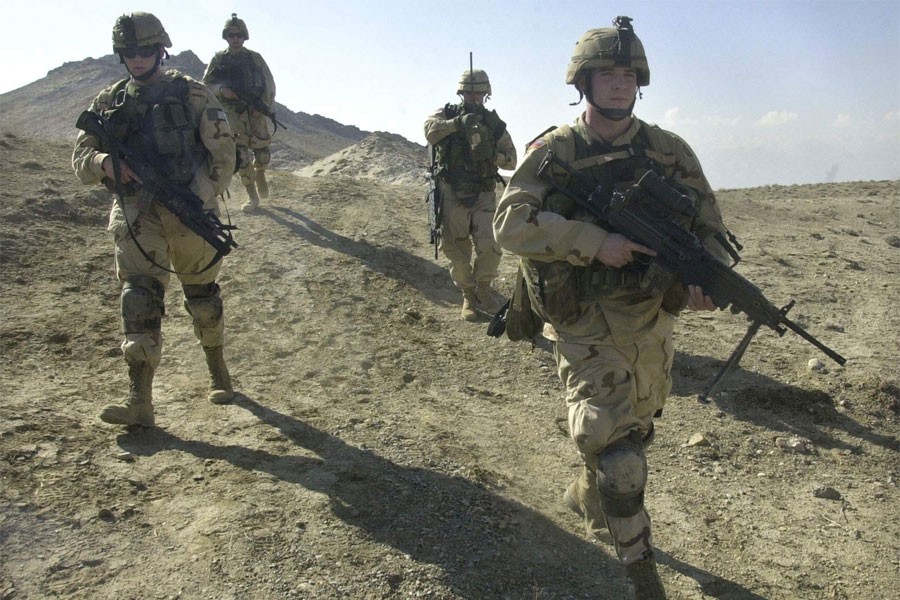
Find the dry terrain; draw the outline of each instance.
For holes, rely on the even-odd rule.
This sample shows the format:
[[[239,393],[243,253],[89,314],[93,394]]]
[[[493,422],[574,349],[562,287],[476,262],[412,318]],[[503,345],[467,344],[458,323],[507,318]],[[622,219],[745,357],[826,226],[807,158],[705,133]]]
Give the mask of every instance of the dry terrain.
[[[629,589],[609,546],[590,539],[560,499],[580,463],[566,432],[564,403],[548,346],[486,337],[486,322],[463,322],[443,260],[435,261],[427,238],[422,187],[353,176],[353,169],[306,178],[284,169],[272,173],[272,196],[255,217],[237,211],[244,198],[238,184],[228,202],[240,247],[227,258],[220,281],[226,306],[228,359],[239,396],[232,405],[215,406],[205,401],[206,371],[177,283],[168,286],[164,357],[154,383],[158,428],[132,432],[105,425],[97,417],[101,406],[124,399],[128,380],[119,348],[118,290],[105,223],[111,197],[101,189],[78,185],[69,165],[70,144],[0,133],[0,563],[0,600],[81,599],[622,599]],[[747,322],[728,312],[683,315],[677,327],[676,383],[651,449],[648,497],[664,580],[673,600],[889,600],[900,590],[900,311],[900,185],[895,181],[724,190],[719,194],[727,222],[746,245],[739,271],[763,289],[774,304],[797,300],[789,316],[849,359],[841,368],[794,334],[761,330],[738,368],[706,406],[695,399],[742,336]],[[502,285],[509,290],[516,261],[504,257]]]

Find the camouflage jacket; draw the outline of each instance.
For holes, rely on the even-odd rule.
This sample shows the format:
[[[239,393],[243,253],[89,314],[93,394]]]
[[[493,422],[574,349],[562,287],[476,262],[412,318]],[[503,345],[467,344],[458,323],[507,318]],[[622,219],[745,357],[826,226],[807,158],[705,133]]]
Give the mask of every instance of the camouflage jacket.
[[[243,47],[237,51],[233,51],[229,48],[216,53],[211,60],[201,80],[210,87],[223,103],[235,103],[241,101],[222,97],[220,91],[223,86],[231,88],[238,87],[242,88],[252,97],[258,97],[267,108],[272,109],[276,93],[276,85],[272,74],[266,62],[259,53]]]
[[[497,169],[511,170],[515,168],[517,163],[517,154],[511,137],[504,124],[494,111],[481,110],[485,116],[483,120],[490,131],[489,138],[492,148],[493,157],[485,164],[480,164],[486,161],[471,161],[461,149],[468,145],[465,134],[460,128],[459,122],[455,117],[461,114],[459,106],[447,104],[429,116],[424,125],[424,130],[426,141],[437,149],[437,159],[439,163],[438,177],[448,181],[453,185],[471,183],[484,183],[485,189],[493,189],[496,184]],[[491,122],[501,125],[491,127]]]
[[[615,271],[594,260],[609,233],[592,216],[577,208],[567,215],[549,205],[556,199],[552,185],[537,176],[537,168],[550,149],[578,170],[588,171],[627,163],[635,154],[634,145],[639,138],[644,149],[640,152],[673,184],[677,184],[694,198],[701,212],[694,231],[714,254],[724,259],[727,255],[717,243],[712,243],[712,236],[725,230],[718,205],[696,157],[687,144],[676,135],[636,119],[623,135],[607,144],[592,131],[582,116],[575,124],[554,129],[544,134],[529,145],[524,160],[513,176],[499,202],[494,221],[495,238],[504,249],[521,257],[532,305],[540,316],[551,325],[550,336],[577,344],[612,340],[616,344],[629,343],[654,326],[662,306],[664,289],[650,292],[631,286],[612,287],[603,293],[585,294],[582,275],[600,270]],[[623,186],[635,183],[637,175],[630,166],[616,183]],[[585,147],[588,156],[579,156]]]
[[[118,104],[115,99],[117,94],[133,94],[139,87],[143,91],[156,86],[172,86],[177,77],[187,83],[187,113],[194,122],[195,136],[206,150],[202,164],[198,165],[188,186],[204,203],[205,208],[218,211],[216,196],[225,193],[234,171],[235,157],[235,142],[221,105],[208,88],[199,82],[176,71],[165,72],[159,80],[147,86],[137,86],[131,81],[117,83],[103,90],[91,103],[90,111],[104,113],[113,110]],[[109,183],[102,165],[108,154],[98,138],[81,131],[76,139],[72,159],[73,170],[83,184]],[[155,132],[147,132],[151,138]]]

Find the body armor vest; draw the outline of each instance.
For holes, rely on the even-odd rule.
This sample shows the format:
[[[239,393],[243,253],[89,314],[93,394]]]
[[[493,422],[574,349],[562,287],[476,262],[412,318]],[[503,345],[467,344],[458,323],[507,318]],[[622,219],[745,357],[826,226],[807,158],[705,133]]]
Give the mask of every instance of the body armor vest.
[[[176,76],[170,81],[164,81],[143,87],[134,85],[126,80],[117,84],[113,104],[110,108],[102,111],[111,121],[116,139],[126,146],[173,184],[187,186],[193,179],[195,174],[208,157],[208,151],[199,138],[196,117],[189,101],[189,83],[183,76]]]
[[[254,99],[260,99],[266,91],[266,84],[262,70],[257,68],[249,51],[242,51],[236,53],[224,52],[219,55],[219,63],[213,74],[213,82],[222,84],[234,89],[238,90]]]
[[[498,172],[495,161],[497,142],[506,130],[506,126],[495,111],[489,111],[480,106],[474,110],[469,110],[464,103],[456,105],[447,104],[444,109],[445,119],[452,119],[458,116],[473,112],[482,116],[481,122],[474,129],[455,131],[436,144],[436,160],[439,167],[437,176],[451,184],[459,192],[473,194],[493,190],[497,184]]]

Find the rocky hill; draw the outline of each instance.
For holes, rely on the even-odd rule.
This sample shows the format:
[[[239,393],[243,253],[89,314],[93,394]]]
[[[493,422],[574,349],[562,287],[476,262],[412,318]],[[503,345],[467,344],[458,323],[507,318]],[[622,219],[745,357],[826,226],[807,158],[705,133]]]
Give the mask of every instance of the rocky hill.
[[[0,96],[0,127],[4,131],[29,138],[55,140],[67,140],[75,137],[74,122],[80,112],[88,107],[95,95],[104,87],[122,78],[125,72],[117,56],[111,54],[98,59],[90,58],[66,63],[48,73],[44,78]],[[276,101],[276,114],[286,127],[278,130],[273,142],[272,168],[297,169],[333,154],[365,139],[369,133],[351,125],[344,125],[324,116],[292,111]],[[178,70],[198,79],[202,77],[207,65],[189,50],[175,55],[165,63],[165,68]],[[408,146],[417,147],[410,142],[406,142]]]

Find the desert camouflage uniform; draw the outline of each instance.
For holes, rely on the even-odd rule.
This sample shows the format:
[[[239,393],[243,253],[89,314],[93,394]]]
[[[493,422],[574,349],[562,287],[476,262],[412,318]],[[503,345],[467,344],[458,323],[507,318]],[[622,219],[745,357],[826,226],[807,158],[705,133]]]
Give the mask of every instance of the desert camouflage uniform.
[[[497,169],[513,170],[517,163],[517,154],[511,137],[504,127],[502,133],[493,140],[494,156],[489,175],[475,182],[450,182],[446,176],[439,174],[438,179],[443,201],[441,248],[450,263],[450,275],[455,285],[462,291],[473,290],[480,284],[489,286],[496,277],[503,252],[493,237],[492,222],[496,204]],[[460,129],[459,120],[448,114],[448,107],[452,115],[452,107],[448,105],[439,109],[429,116],[424,125],[425,137],[430,145],[447,144],[453,137],[458,145],[467,143]],[[472,262],[473,248],[475,256]],[[441,165],[446,169],[449,165]]]
[[[276,87],[273,76],[261,54],[243,47],[237,50],[230,48],[217,52],[212,58],[202,79],[217,96],[225,110],[238,147],[241,163],[239,170],[242,184],[246,187],[255,183],[257,177],[254,171],[266,171],[271,157],[270,146],[272,139],[270,118],[254,109],[238,98],[226,98],[221,93],[222,83],[215,78],[215,71],[225,61],[234,60],[247,65],[248,71],[252,72],[250,76],[254,83],[262,88],[260,98],[265,107],[273,108],[276,91]],[[251,150],[253,154],[252,164],[249,154]]]
[[[151,263],[142,255],[128,229],[129,223],[139,244],[157,263],[180,273],[178,277],[186,291],[188,312],[199,313],[194,322],[194,332],[204,348],[221,347],[224,343],[224,321],[216,278],[222,264],[221,260],[201,273],[196,273],[208,264],[215,254],[215,250],[199,236],[187,228],[171,213],[152,198],[132,190],[124,198],[124,212],[118,202],[114,202],[110,215],[108,229],[113,235],[116,245],[115,259],[116,275],[121,283],[147,278],[154,280],[159,303],[171,274]],[[89,110],[102,113],[113,108],[117,91],[121,89],[130,96],[147,93],[162,86],[171,86],[177,77],[187,82],[189,103],[199,140],[207,151],[205,160],[196,171],[188,187],[204,201],[204,209],[220,213],[217,197],[225,192],[234,170],[235,144],[223,110],[215,97],[206,86],[175,71],[169,71],[153,84],[139,88],[132,83],[114,85],[101,92],[92,103]],[[83,184],[104,183],[113,188],[102,168],[103,161],[108,157],[99,140],[81,131],[76,140],[72,162],[75,173]],[[126,359],[149,364],[154,370],[161,360],[162,338],[160,331],[128,332],[128,325],[122,347]],[[211,319],[198,317],[205,310],[191,311],[191,304],[206,304],[215,299],[218,315]]]
[[[593,133],[582,117],[573,125],[553,129],[532,143],[500,201],[494,222],[495,236],[504,249],[521,256],[532,304],[545,321],[544,335],[553,341],[559,376],[566,387],[570,433],[584,461],[585,471],[572,485],[582,488],[581,499],[592,506],[580,506],[589,530],[599,537],[597,518],[604,519],[596,492],[598,455],[611,444],[631,439],[640,446],[652,440],[653,420],[661,411],[671,387],[673,315],[663,309],[663,292],[645,293],[624,277],[601,275],[616,271],[593,260],[608,234],[584,210],[563,201],[536,172],[549,149],[587,175],[616,173],[616,188],[622,190],[635,183],[642,172],[635,162],[626,162],[643,153],[670,182],[677,184],[699,204],[701,212],[694,232],[705,242],[716,232],[724,231],[718,206],[697,160],[687,144],[673,134],[634,118],[626,133],[607,144]],[[648,556],[652,547],[650,520],[645,509],[626,519],[604,515],[621,561],[625,566]],[[715,243],[707,247],[724,258],[724,250]],[[635,152],[636,139],[645,150]],[[617,170],[616,165],[629,165]]]

